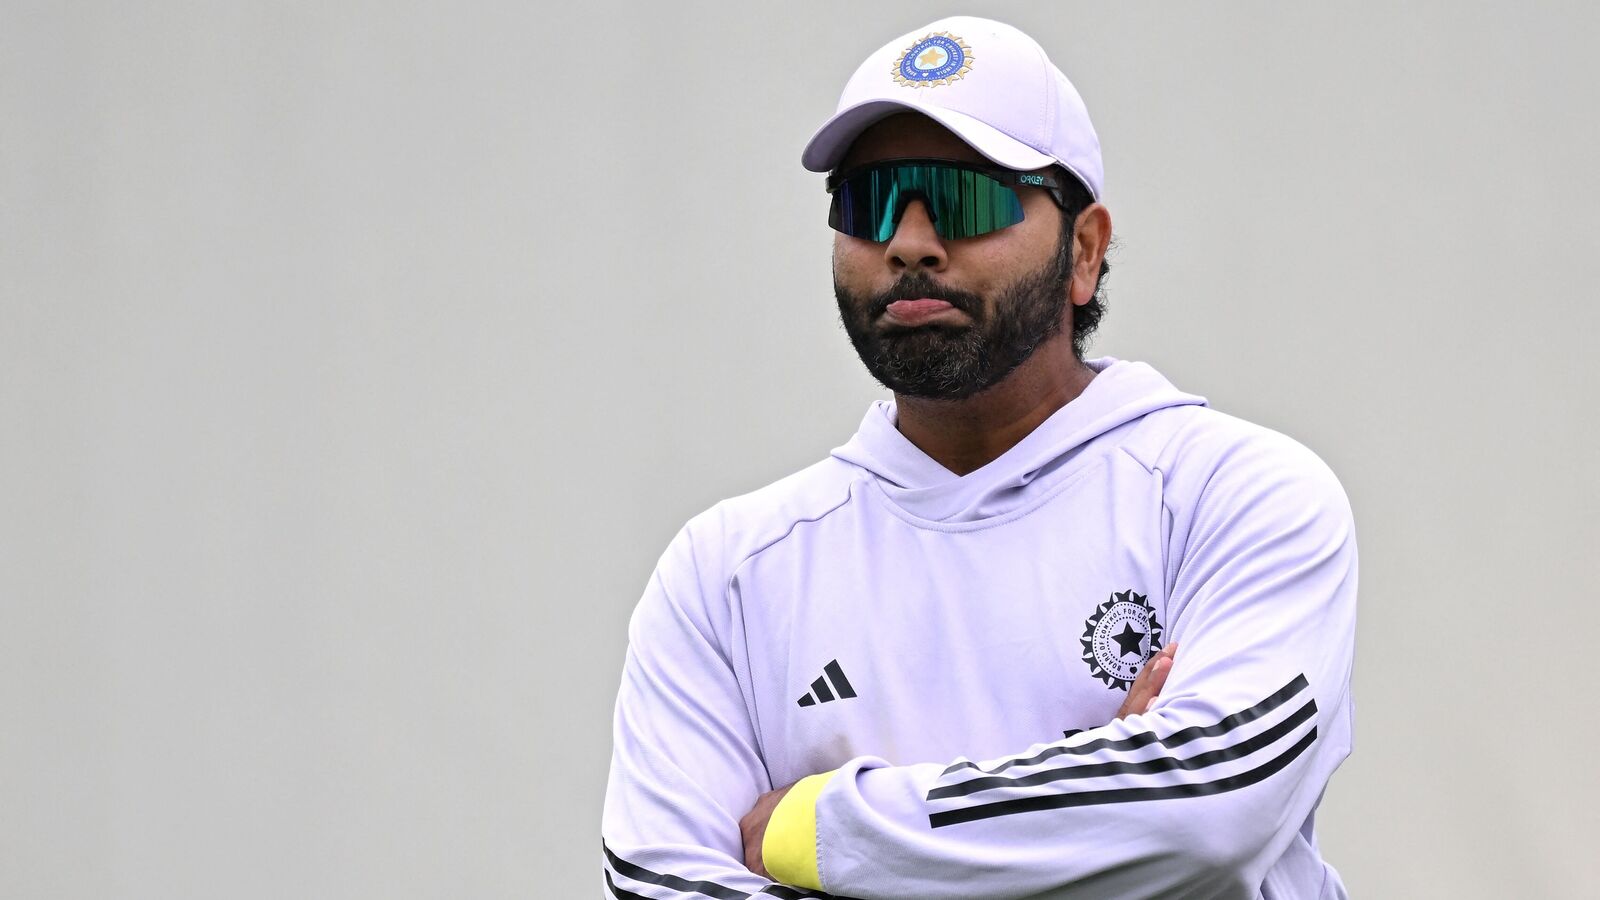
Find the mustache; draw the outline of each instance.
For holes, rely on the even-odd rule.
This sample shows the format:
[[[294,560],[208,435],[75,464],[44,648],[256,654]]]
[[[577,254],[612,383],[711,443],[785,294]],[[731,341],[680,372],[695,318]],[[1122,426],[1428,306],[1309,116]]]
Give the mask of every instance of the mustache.
[[[976,319],[983,303],[978,295],[940,285],[924,274],[903,277],[887,290],[873,297],[867,307],[868,321],[874,321],[886,312],[889,305],[900,300],[939,299],[948,302],[955,308]]]

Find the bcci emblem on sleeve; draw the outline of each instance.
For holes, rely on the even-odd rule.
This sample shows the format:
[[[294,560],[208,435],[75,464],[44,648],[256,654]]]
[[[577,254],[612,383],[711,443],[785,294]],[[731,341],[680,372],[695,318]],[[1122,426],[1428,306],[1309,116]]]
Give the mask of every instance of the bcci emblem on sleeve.
[[[1162,629],[1146,597],[1131,590],[1114,593],[1087,619],[1085,632],[1080,641],[1084,650],[1082,657],[1089,666],[1093,676],[1105,682],[1108,688],[1127,690],[1147,660],[1161,649]]]

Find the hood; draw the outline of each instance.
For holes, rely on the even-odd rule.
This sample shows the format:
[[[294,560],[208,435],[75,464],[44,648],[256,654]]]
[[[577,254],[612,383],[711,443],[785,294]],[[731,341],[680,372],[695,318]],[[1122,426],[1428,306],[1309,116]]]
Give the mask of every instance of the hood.
[[[1179,391],[1150,365],[1107,358],[1086,361],[1097,373],[1083,393],[1054,413],[1007,452],[979,469],[960,477],[942,466],[905,438],[897,429],[897,408],[893,400],[879,400],[869,408],[856,434],[844,445],[833,450],[830,455],[870,472],[888,498],[911,515],[928,520],[950,523],[976,521],[1000,515],[1028,501],[1036,489],[1056,480],[1092,441],[1154,411],[1170,407],[1206,404],[1205,398]]]

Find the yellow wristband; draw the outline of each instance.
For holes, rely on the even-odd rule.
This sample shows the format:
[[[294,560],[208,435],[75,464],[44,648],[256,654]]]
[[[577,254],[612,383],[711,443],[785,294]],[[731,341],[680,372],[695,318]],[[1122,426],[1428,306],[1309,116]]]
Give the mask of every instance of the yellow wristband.
[[[822,890],[818,863],[816,802],[819,794],[838,771],[805,777],[795,784],[779,803],[769,820],[762,844],[763,864],[775,880],[792,886]]]

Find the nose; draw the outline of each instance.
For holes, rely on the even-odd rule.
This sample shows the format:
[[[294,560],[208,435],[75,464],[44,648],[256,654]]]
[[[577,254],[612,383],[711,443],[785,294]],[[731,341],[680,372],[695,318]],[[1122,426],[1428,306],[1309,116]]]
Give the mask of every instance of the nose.
[[[935,230],[925,203],[918,198],[907,203],[893,234],[885,246],[885,261],[898,274],[908,270],[925,269],[936,272],[943,271],[948,262],[945,246]]]

